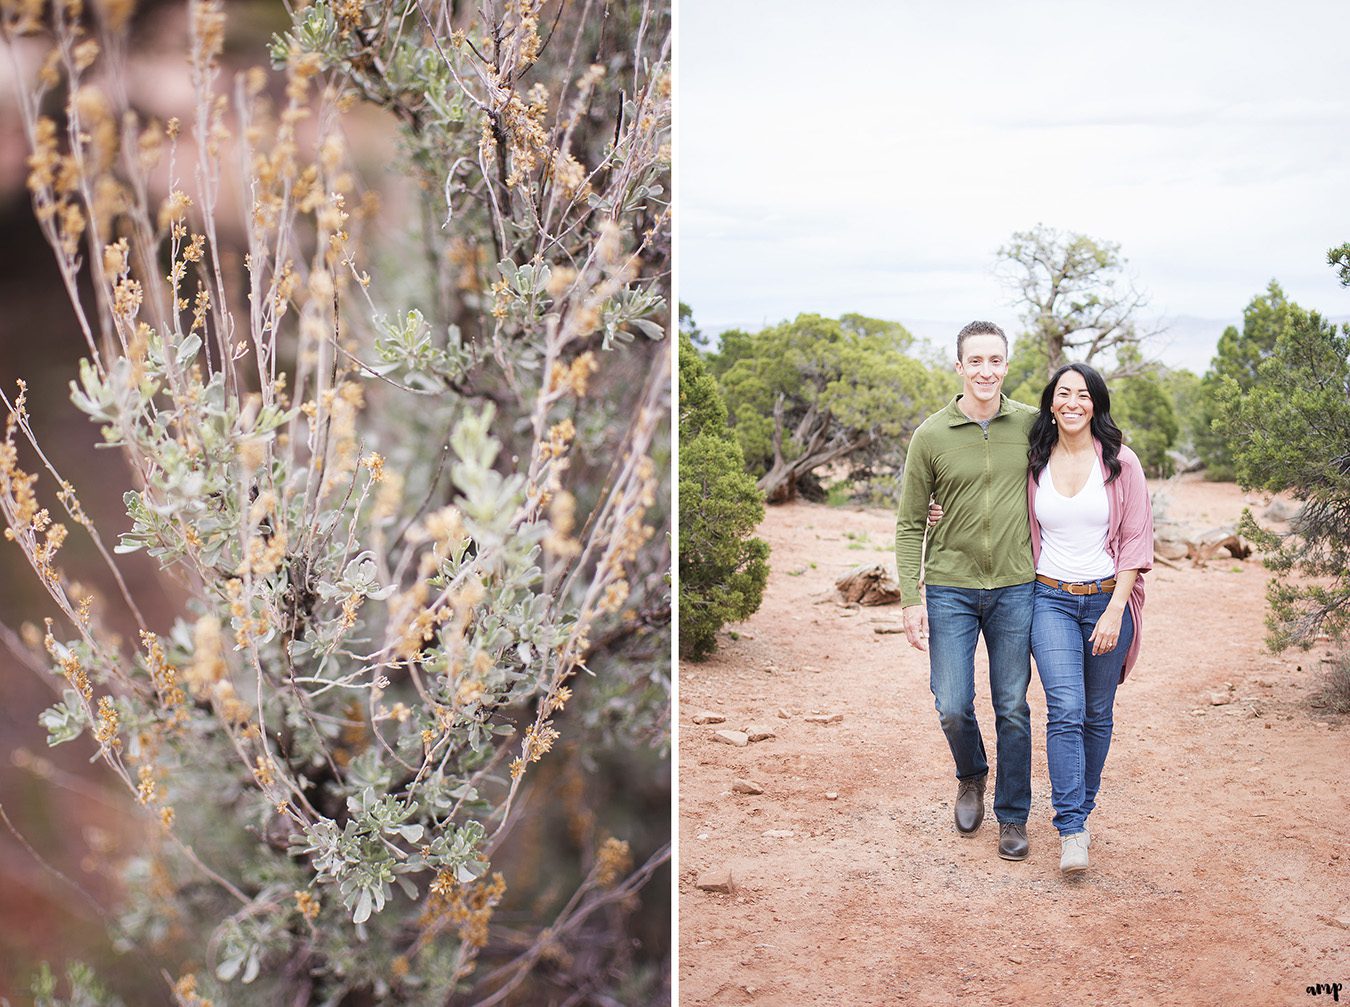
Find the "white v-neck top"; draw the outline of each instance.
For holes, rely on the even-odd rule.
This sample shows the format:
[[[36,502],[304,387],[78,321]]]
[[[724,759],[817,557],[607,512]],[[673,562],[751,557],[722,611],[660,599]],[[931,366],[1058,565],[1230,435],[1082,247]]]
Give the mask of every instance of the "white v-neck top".
[[[1048,464],[1042,472],[1036,497],[1034,518],[1040,526],[1041,546],[1037,572],[1063,581],[1078,582],[1109,578],[1115,574],[1115,565],[1106,548],[1109,519],[1109,506],[1101,465],[1094,463],[1084,486],[1075,496],[1066,497],[1056,488]]]

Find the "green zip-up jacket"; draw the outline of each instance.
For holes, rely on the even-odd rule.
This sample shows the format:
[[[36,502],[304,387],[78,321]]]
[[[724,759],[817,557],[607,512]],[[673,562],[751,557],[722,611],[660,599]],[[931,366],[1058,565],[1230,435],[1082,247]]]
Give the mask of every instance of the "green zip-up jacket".
[[[903,608],[922,603],[919,590],[924,537],[930,494],[944,509],[943,517],[928,535],[925,583],[967,588],[992,589],[1030,582],[1035,578],[1027,510],[1027,467],[1028,435],[1039,410],[1001,395],[1000,408],[985,430],[961,411],[958,395],[943,409],[927,418],[913,434],[906,459],[896,527],[896,560]]]

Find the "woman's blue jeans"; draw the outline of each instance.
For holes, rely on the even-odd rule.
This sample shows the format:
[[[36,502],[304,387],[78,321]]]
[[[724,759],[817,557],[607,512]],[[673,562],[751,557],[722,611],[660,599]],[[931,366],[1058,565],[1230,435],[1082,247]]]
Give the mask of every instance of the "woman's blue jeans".
[[[954,759],[957,779],[977,778],[989,769],[974,706],[974,657],[979,635],[984,634],[990,665],[990,693],[995,715],[997,752],[994,812],[999,823],[1026,823],[1031,799],[1031,744],[1030,715],[1026,695],[1030,679],[1029,640],[1034,582],[997,589],[971,589],[933,585],[926,586],[926,602],[929,625],[930,683],[942,728]]]
[[[1112,735],[1114,697],[1134,629],[1128,608],[1123,615],[1118,643],[1110,652],[1094,657],[1089,637],[1113,595],[1100,593],[1080,596],[1035,582],[1031,646],[1046,698],[1047,722],[1046,748],[1055,826],[1062,836],[1082,832],[1095,803]]]

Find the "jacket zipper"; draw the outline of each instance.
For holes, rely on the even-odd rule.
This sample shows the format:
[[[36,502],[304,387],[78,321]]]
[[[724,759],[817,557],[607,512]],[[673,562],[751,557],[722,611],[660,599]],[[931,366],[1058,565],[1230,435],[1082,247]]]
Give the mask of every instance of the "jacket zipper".
[[[984,580],[986,584],[990,583],[992,567],[992,515],[993,511],[992,490],[992,460],[988,424],[982,428],[986,457],[986,471],[985,482],[986,502],[984,510],[985,520],[984,519],[986,542],[986,563],[984,571]],[[991,425],[993,421],[995,417],[990,420]]]

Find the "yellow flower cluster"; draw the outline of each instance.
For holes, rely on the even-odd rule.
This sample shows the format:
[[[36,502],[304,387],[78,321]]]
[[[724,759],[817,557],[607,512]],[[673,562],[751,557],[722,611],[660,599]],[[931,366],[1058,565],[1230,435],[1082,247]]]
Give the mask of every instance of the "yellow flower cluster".
[[[185,680],[194,699],[203,700],[209,697],[216,682],[225,679],[227,670],[223,654],[221,626],[218,619],[208,614],[196,620],[193,632],[193,658],[185,673]]]
[[[0,443],[0,491],[7,500],[11,521],[5,532],[6,539],[13,541],[16,536],[15,528],[24,533],[40,534],[50,522],[47,511],[38,507],[33,487],[38,479],[37,475],[24,472],[17,464],[18,455],[14,435],[21,417],[25,415],[26,385],[20,380],[19,393],[13,409],[7,420],[5,440]]]
[[[237,578],[231,578],[226,585],[226,590],[230,603],[232,619],[235,625],[236,650],[246,650],[253,639],[260,638],[267,633],[270,623],[267,608],[262,609],[256,618],[250,615],[248,606],[243,597],[243,582]]]
[[[297,890],[294,894],[297,910],[306,921],[313,922],[318,916],[321,908],[320,901],[308,892]]]
[[[268,536],[256,536],[249,539],[247,557],[238,572],[242,573],[248,571],[263,578],[277,571],[286,555],[287,537],[283,531],[277,531]]]
[[[153,766],[147,763],[143,763],[138,770],[137,798],[140,804],[147,805],[154,801],[158,795],[158,786],[155,776]]]
[[[162,705],[169,716],[169,724],[174,727],[181,727],[187,720],[187,697],[177,683],[178,672],[166,659],[163,648],[156,634],[142,630],[139,637],[146,650],[146,662],[152,682]]]
[[[49,617],[45,620],[46,630],[44,645],[49,655],[58,663],[68,683],[86,700],[92,699],[92,688],[87,674],[76,653],[62,644],[57,642],[52,632],[53,624]]]
[[[193,43],[191,57],[192,63],[199,71],[214,66],[224,47],[225,29],[225,17],[221,0],[200,0],[189,7],[193,15],[192,32]]]
[[[550,751],[554,743],[560,736],[559,732],[553,728],[550,721],[546,720],[541,724],[529,726],[526,730],[522,746],[522,756],[511,763],[511,775],[513,779],[518,779],[523,775],[527,764],[537,762]]]
[[[579,554],[581,549],[581,543],[571,536],[575,528],[575,499],[571,493],[562,490],[550,499],[548,517],[550,529],[543,542],[545,550],[549,555],[562,559],[569,559]]]
[[[370,478],[372,483],[379,483],[383,481],[384,477],[384,464],[385,460],[379,453],[372,452],[362,459],[362,463],[370,472]]]
[[[272,787],[275,783],[275,776],[271,760],[259,754],[255,759],[255,764],[252,771],[255,779],[261,788],[265,790]]]
[[[549,429],[546,441],[540,445],[539,454],[542,459],[557,458],[562,457],[567,451],[576,433],[574,422],[569,418],[564,418]]]
[[[195,974],[187,973],[176,982],[172,990],[178,1007],[213,1007],[212,1001],[197,994],[197,980]]]
[[[600,887],[612,887],[620,877],[631,869],[632,861],[628,842],[612,837],[607,837],[601,845],[597,853],[596,882]]]
[[[577,356],[570,365],[559,362],[554,363],[550,376],[548,391],[552,392],[560,388],[565,389],[580,399],[587,394],[589,377],[598,370],[599,366],[594,353],[588,350]]]
[[[329,411],[331,450],[323,464],[324,478],[320,495],[321,499],[345,485],[348,478],[355,472],[359,459],[359,441],[356,424],[358,412],[365,407],[364,388],[354,381],[343,381],[335,388],[323,392],[323,406]]]
[[[119,723],[119,714],[111,696],[106,695],[99,698],[98,707],[98,722],[95,726],[94,736],[101,746],[106,746],[112,749],[120,749],[123,741],[118,737]]]
[[[429,888],[427,904],[420,921],[425,928],[447,924],[456,926],[460,943],[477,951],[486,945],[490,920],[506,889],[506,883],[501,873],[494,872],[489,881],[459,882],[451,871],[441,870]]]

